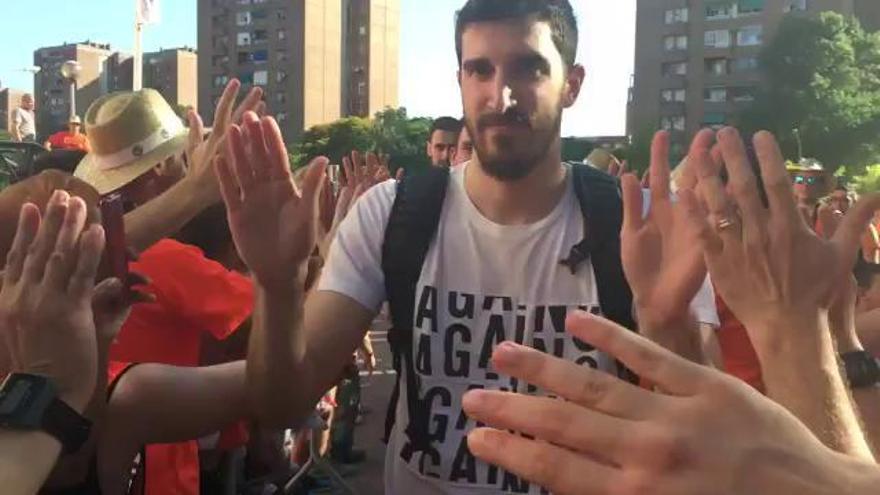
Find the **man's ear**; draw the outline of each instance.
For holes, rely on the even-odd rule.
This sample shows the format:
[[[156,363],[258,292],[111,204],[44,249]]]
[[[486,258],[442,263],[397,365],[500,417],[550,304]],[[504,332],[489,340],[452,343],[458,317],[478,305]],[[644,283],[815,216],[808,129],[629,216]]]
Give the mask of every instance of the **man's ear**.
[[[586,78],[585,68],[582,65],[576,64],[567,70],[566,79],[563,97],[563,108],[569,108],[574,105],[578,98]]]

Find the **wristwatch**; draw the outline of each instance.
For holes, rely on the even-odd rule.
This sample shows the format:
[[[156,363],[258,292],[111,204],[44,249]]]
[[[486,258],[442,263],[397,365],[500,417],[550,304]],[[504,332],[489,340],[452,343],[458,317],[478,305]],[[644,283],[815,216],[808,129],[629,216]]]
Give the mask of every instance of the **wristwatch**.
[[[56,388],[49,378],[41,375],[13,373],[0,385],[0,427],[20,431],[42,431],[56,438],[62,445],[63,453],[70,454],[79,450],[89,437],[91,426],[91,422],[58,398]]]
[[[872,386],[880,382],[880,363],[871,354],[866,351],[861,350],[841,354],[841,358],[845,372],[851,388],[863,388]]]

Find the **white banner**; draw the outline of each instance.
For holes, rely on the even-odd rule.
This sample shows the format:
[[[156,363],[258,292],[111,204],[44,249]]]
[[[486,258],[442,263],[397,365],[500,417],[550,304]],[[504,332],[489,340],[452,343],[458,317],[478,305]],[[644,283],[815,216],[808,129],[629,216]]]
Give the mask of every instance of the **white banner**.
[[[138,24],[157,24],[160,20],[160,0],[136,0],[136,20]]]

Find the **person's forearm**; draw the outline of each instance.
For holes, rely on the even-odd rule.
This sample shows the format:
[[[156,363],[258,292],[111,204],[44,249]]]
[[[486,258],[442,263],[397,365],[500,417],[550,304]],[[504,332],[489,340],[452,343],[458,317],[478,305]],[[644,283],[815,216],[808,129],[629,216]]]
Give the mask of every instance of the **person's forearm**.
[[[818,318],[806,318],[796,321],[792,319],[778,325],[772,325],[759,329],[757,333],[761,335],[773,336],[773,340],[755,343],[768,395],[796,416],[826,445],[836,451],[862,459],[873,461],[873,456],[860,425],[851,399],[840,371],[826,315],[822,315]]]
[[[209,192],[199,190],[195,182],[184,178],[161,195],[125,215],[126,243],[138,252],[142,252],[160,240],[177,232],[197,215],[212,204],[213,198]]]
[[[22,137],[19,130],[16,125],[16,127],[13,127],[11,134],[12,136],[12,140],[18,142],[22,141]]]
[[[281,427],[292,426],[307,417],[324,390],[316,391],[314,385],[316,378],[306,356],[306,344],[302,329],[305,297],[304,284],[296,283],[289,288],[280,290],[267,290],[257,285],[252,331],[249,342],[247,367],[248,385],[252,407],[264,424]]]
[[[61,445],[56,439],[45,433],[37,431],[32,432],[12,431],[0,429],[0,485],[4,494],[17,495],[30,495],[36,493],[43,484],[51,471],[61,451]]]
[[[880,454],[880,384],[875,386],[852,389],[852,396],[862,423],[864,432],[876,457]],[[849,326],[836,333],[835,338],[838,353],[842,355],[849,352],[856,352],[864,350],[851,322],[849,322]]]
[[[646,316],[646,312],[639,311],[639,333],[665,348],[687,359],[700,364],[710,365],[704,351],[700,325],[692,315],[686,313],[678,322],[658,322]]]

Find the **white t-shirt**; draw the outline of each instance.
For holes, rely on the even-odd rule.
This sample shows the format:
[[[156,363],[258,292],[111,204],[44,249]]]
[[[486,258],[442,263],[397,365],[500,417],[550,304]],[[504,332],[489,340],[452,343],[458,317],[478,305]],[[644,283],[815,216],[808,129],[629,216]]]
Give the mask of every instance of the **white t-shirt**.
[[[25,137],[36,134],[36,130],[33,112],[22,108],[17,108],[13,110],[13,122],[19,131],[21,136]]]
[[[513,340],[584,365],[616,372],[615,361],[565,332],[564,323],[567,313],[578,308],[598,313],[598,298],[591,266],[585,263],[575,275],[559,263],[583,237],[583,218],[570,180],[563,199],[547,217],[531,225],[508,226],[496,224],[481,215],[464,191],[465,165],[453,170],[436,237],[426,257],[416,295],[414,348],[415,366],[421,377],[421,393],[430,403],[431,453],[414,453],[407,463],[401,456],[408,442],[403,430],[408,423],[406,388],[402,386],[396,421],[387,451],[385,469],[386,493],[390,495],[432,494],[541,493],[540,487],[531,485],[511,474],[475,459],[466,448],[465,436],[476,425],[462,413],[461,397],[469,389],[476,388],[541,393],[510,377],[497,374],[488,363],[494,347],[502,341]],[[381,258],[385,230],[396,193],[396,183],[391,180],[372,189],[360,199],[339,229],[318,289],[344,294],[376,312],[386,298]],[[718,322],[712,296],[693,309],[701,321]]]

